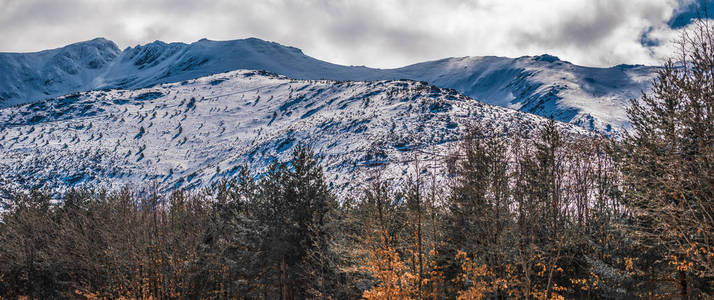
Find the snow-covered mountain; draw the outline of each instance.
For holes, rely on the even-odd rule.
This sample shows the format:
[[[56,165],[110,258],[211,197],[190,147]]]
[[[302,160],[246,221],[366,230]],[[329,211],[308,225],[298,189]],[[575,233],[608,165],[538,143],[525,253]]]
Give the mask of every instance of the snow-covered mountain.
[[[529,131],[546,122],[545,118],[479,102],[457,92],[410,80],[386,81],[353,81],[297,80],[260,71],[239,70],[180,82],[133,90],[110,90],[83,92],[39,102],[0,109],[0,185],[22,188],[46,188],[59,193],[72,186],[103,186],[113,189],[126,185],[141,186],[155,181],[164,190],[199,187],[235,174],[242,164],[258,170],[275,160],[285,158],[294,144],[301,142],[309,144],[321,155],[328,179],[340,190],[359,188],[355,183],[365,182],[378,168],[386,178],[401,176],[411,167],[409,160],[417,152],[425,159],[440,159],[469,126],[480,126],[488,133],[508,135],[517,130]],[[565,123],[559,123],[563,130],[571,134],[590,134],[585,129]]]
[[[306,56],[298,49],[256,39],[249,39],[220,42],[201,40],[192,44],[155,42],[120,51],[113,42],[101,38],[74,44],[61,48],[33,53],[0,53],[0,107],[29,103],[77,92],[114,88],[133,89],[147,87],[163,83],[176,82],[239,69],[258,70],[265,70],[295,78],[310,79],[326,78],[349,79],[359,79],[367,76],[361,74],[353,74],[353,68],[334,65]]]
[[[33,53],[0,53],[0,107],[32,102],[75,92],[112,88],[133,89],[192,79],[239,69],[264,70],[298,79],[361,80],[362,81],[408,79],[428,82],[442,88],[452,88],[466,95],[488,103],[537,114],[602,132],[615,134],[628,126],[625,116],[625,109],[629,99],[638,97],[642,90],[647,90],[654,73],[654,67],[621,65],[610,68],[591,68],[574,65],[548,55],[515,58],[491,57],[472,57],[452,58],[422,63],[395,69],[378,69],[331,64],[308,56],[298,49],[254,38],[229,41],[200,40],[192,44],[155,42],[120,51],[113,42],[101,38],[56,49]]]
[[[95,39],[90,41],[73,44],[62,48],[32,53],[0,53],[0,107],[5,107],[17,104],[33,102],[44,99],[96,88],[95,79],[102,77],[106,70],[115,60],[122,53],[113,42],[102,39]]]
[[[637,99],[643,91],[647,91],[655,74],[656,68],[643,66],[621,65],[609,68],[595,68],[578,66],[549,55],[542,55],[533,57],[508,58],[498,57],[473,57],[451,58],[418,64],[397,69],[401,77],[426,81],[437,86],[452,88],[469,96],[487,103],[536,114],[604,133],[617,135],[621,130],[629,127],[626,112],[630,99]]]

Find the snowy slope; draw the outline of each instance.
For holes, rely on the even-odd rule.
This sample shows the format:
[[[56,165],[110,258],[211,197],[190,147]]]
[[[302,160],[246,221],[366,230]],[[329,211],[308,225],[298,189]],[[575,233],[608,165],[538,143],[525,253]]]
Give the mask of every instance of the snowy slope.
[[[417,152],[428,158],[436,159],[457,141],[468,126],[482,126],[488,133],[509,135],[517,130],[530,131],[547,120],[537,116],[481,103],[449,89],[441,89],[424,83],[406,80],[365,82],[295,80],[258,71],[240,70],[177,83],[166,84],[145,89],[93,91],[0,110],[0,185],[24,188],[47,188],[59,193],[71,186],[101,186],[116,188],[129,184],[136,187],[155,182],[164,190],[205,186],[221,178],[233,176],[242,164],[259,170],[274,160],[286,158],[294,144],[301,142],[309,144],[321,155],[328,179],[334,182],[337,190],[351,190],[357,188],[378,169],[388,178],[404,174],[409,168],[408,160]],[[572,134],[589,134],[586,130],[561,122],[563,130]]]
[[[263,70],[299,79],[323,79],[350,80],[371,79],[372,69],[347,67],[324,62],[305,55],[299,49],[253,38],[228,41],[212,41],[204,39],[191,44],[177,43],[168,44],[158,41],[149,44],[126,49],[108,69],[103,84],[98,87],[140,88],[162,83],[176,82],[239,69],[256,70]]]
[[[136,89],[164,83],[176,82],[239,69],[263,70],[299,79],[364,80],[385,80],[408,79],[423,81],[445,88],[452,88],[466,95],[488,103],[554,118],[590,129],[616,135],[620,129],[629,127],[625,117],[625,108],[630,98],[637,98],[641,90],[647,90],[655,69],[651,67],[622,65],[610,68],[590,68],[577,66],[548,55],[516,58],[490,57],[474,57],[452,58],[422,63],[396,69],[377,69],[336,65],[309,57],[298,49],[254,38],[230,41],[217,41],[201,40],[191,44],[155,42],[119,51],[112,42],[101,39],[75,44],[63,48],[35,53],[21,54],[12,53],[0,54],[0,98],[0,107],[32,102],[73,92],[112,88]]]
[[[155,42],[145,45],[130,47],[122,51],[112,42],[102,38],[98,38],[93,40],[74,44],[61,48],[33,53],[0,53],[0,107],[34,102],[71,93],[91,90],[115,88],[133,89],[147,87],[163,83],[176,82],[239,69],[264,70],[300,79],[323,79],[354,80],[366,78],[374,70],[366,68],[357,68],[335,65],[306,56],[298,49],[252,38],[240,40],[215,42],[204,39],[191,44]]]
[[[469,96],[487,103],[511,108],[548,117],[609,134],[617,134],[618,130],[629,127],[625,111],[631,99],[639,98],[642,91],[647,91],[654,76],[656,68],[641,66],[621,65],[610,68],[594,68],[578,66],[549,55],[542,55],[534,57],[522,57],[514,59],[499,57],[472,57],[452,58],[418,64],[395,70],[404,78],[426,81],[437,86],[453,88]]]
[[[95,78],[99,77],[121,52],[113,42],[101,38],[74,44],[62,48],[32,53],[0,53],[0,107],[4,107],[64,95],[70,93],[92,89],[97,85],[93,83]]]

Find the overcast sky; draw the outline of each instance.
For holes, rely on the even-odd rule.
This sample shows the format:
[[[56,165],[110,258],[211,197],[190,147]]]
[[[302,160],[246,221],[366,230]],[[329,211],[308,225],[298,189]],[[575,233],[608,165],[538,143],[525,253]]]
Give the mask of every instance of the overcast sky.
[[[456,56],[496,55],[513,57],[548,53],[577,64],[593,66],[607,66],[624,63],[633,64],[659,64],[669,52],[677,29],[687,24],[695,0],[416,0],[178,0],[106,0],[0,0],[0,52],[26,52],[59,47],[70,43],[102,37],[112,40],[122,48],[156,40],[190,42],[201,39],[224,40],[254,37],[300,48],[308,55],[334,63],[375,67],[396,67],[427,60]]]

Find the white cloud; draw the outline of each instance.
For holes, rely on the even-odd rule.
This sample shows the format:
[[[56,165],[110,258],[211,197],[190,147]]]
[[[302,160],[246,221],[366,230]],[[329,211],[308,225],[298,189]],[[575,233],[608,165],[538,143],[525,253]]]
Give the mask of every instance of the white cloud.
[[[155,40],[192,42],[204,37],[217,40],[255,37],[301,48],[306,54],[335,63],[379,67],[395,67],[426,60],[454,56],[483,55],[516,56],[549,53],[578,64],[600,66],[628,63],[657,64],[670,52],[670,39],[676,35],[667,24],[675,10],[688,0],[541,0],[537,1],[471,0],[416,1],[398,0],[315,0],[293,1],[282,0],[196,1],[189,0],[111,1],[0,0],[0,51],[35,51],[101,36],[114,40],[121,48]],[[642,45],[643,32],[650,41],[659,40],[659,45],[648,47]]]

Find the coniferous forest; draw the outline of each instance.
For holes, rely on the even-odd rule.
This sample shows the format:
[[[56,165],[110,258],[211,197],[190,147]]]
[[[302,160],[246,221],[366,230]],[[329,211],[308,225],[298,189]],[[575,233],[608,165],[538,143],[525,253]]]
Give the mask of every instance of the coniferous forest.
[[[457,299],[709,299],[714,297],[714,42],[704,26],[683,36],[681,59],[669,61],[659,72],[652,92],[632,101],[628,114],[633,128],[621,139],[564,135],[552,120],[534,132],[497,137],[474,127],[443,160],[446,183],[426,174],[418,156],[411,162],[414,172],[396,181],[381,180],[378,171],[358,195],[336,195],[323,175],[319,156],[307,146],[295,146],[291,160],[273,163],[265,173],[245,168],[236,176],[199,191],[178,191],[166,196],[151,187],[114,191],[72,190],[57,202],[41,189],[28,193],[11,191],[0,225],[0,298],[59,299],[63,298],[112,299]]]

